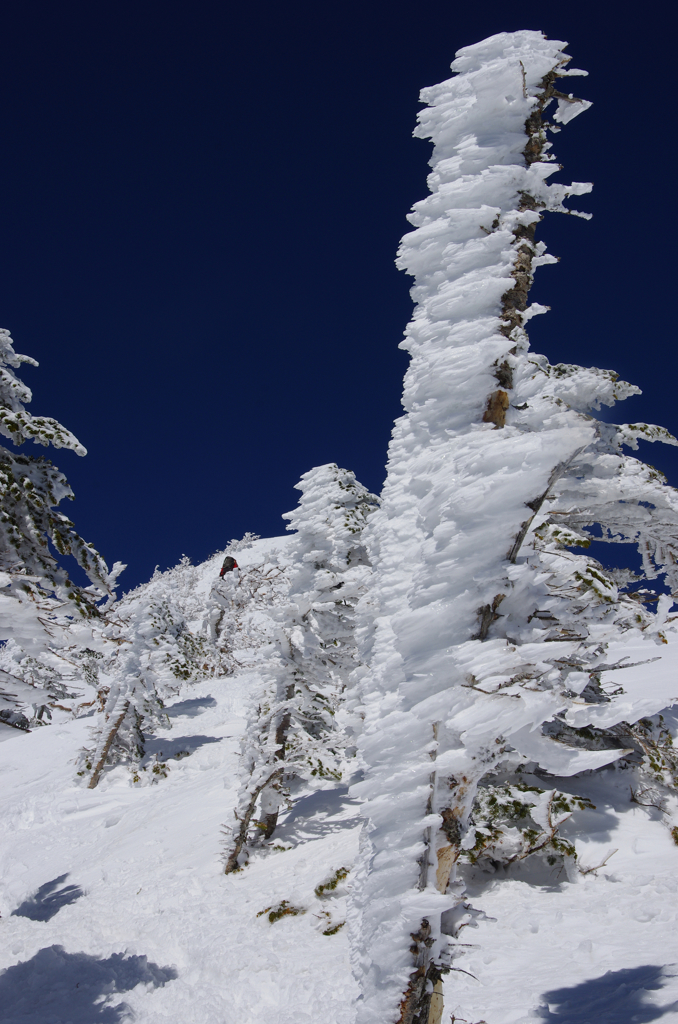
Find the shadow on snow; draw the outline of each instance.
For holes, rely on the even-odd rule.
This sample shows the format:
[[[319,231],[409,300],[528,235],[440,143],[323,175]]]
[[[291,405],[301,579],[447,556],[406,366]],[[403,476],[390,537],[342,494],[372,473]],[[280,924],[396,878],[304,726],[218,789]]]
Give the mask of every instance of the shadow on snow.
[[[191,754],[204,745],[222,742],[222,738],[203,735],[193,735],[173,738],[161,737],[146,737],[145,746],[145,761],[156,755],[162,760],[186,756]]]
[[[639,967],[610,971],[598,978],[587,980],[575,986],[553,990],[543,994],[544,1003],[537,1012],[539,1019],[554,1024],[590,1024],[594,1021],[598,1024],[648,1024],[678,1010],[678,1001],[669,1004],[659,1005],[647,999],[648,994],[659,990],[672,979],[678,977],[678,968],[674,965],[662,966],[644,965]]]
[[[57,889],[68,877],[68,872],[42,885],[36,892],[13,911],[11,916],[20,916],[36,921],[48,921],[58,913],[61,908],[73,903],[85,894],[78,885],[70,885]]]
[[[130,1007],[123,1002],[114,1003],[115,994],[131,990],[141,983],[156,988],[177,977],[177,972],[171,967],[162,968],[147,961],[147,957],[118,954],[102,959],[82,953],[68,953],[60,946],[55,945],[41,949],[32,959],[9,968],[0,974],[0,1024],[112,1024],[119,1024],[130,1017]]]
[[[303,796],[296,800],[292,808],[283,816],[275,832],[275,840],[291,842],[295,845],[309,839],[320,838],[329,834],[356,827],[359,819],[360,803],[348,796],[348,786],[339,786],[335,789],[317,791]]]
[[[203,713],[209,708],[215,707],[217,703],[214,697],[209,696],[189,699],[179,702],[165,708],[165,712],[170,718],[177,717],[196,717]]]

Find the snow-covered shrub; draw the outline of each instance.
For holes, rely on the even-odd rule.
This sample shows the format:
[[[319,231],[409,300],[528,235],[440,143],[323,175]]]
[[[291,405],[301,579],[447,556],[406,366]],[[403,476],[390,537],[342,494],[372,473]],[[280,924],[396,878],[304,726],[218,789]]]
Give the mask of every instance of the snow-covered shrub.
[[[70,664],[65,654],[56,655],[54,651],[43,651],[35,657],[26,654],[11,638],[0,651],[0,671],[34,688],[34,692],[26,694],[34,699],[29,701],[32,707],[28,720],[29,727],[49,724],[52,718],[52,707],[59,701],[77,699],[80,694],[76,688],[78,672],[76,668]]]
[[[273,835],[289,781],[302,778],[307,784],[320,788],[335,785],[346,770],[348,737],[336,719],[349,676],[358,666],[355,636],[355,607],[365,589],[370,571],[361,533],[378,500],[356,481],[354,474],[329,463],[303,475],[297,487],[302,495],[297,509],[285,515],[289,529],[298,531],[288,552],[293,564],[287,601],[279,616],[280,628],[265,673],[267,683],[261,701],[253,711],[243,741],[244,781],[235,812],[236,823],[227,829],[227,873],[238,868],[252,823],[267,840]],[[253,818],[259,800],[259,819]]]
[[[167,727],[169,722],[163,711],[165,701],[178,693],[183,683],[197,680],[213,675],[215,660],[209,638],[191,630],[185,614],[192,612],[199,615],[200,602],[194,593],[197,579],[195,568],[185,556],[177,566],[164,573],[156,572],[150,581],[124,596],[104,624],[99,638],[104,654],[99,664],[88,658],[83,667],[96,683],[102,714],[97,743],[94,749],[82,751],[78,773],[87,780],[90,787],[96,786],[103,770],[122,762],[129,765],[134,781],[140,778],[140,763],[144,756],[144,733],[160,723]]]
[[[156,723],[169,724],[163,713],[163,702],[157,686],[167,681],[167,676],[172,674],[167,662],[174,651],[171,644],[160,642],[166,636],[159,631],[165,625],[157,615],[152,600],[142,598],[126,609],[106,635],[106,658],[97,675],[98,695],[101,706],[101,718],[94,749],[83,749],[78,764],[78,775],[86,780],[89,788],[95,788],[104,770],[123,762],[131,767],[133,777],[137,776],[144,753],[144,728]]]
[[[271,619],[264,612],[278,602],[286,589],[285,568],[267,562],[216,580],[208,594],[204,587],[202,567],[195,567],[185,555],[177,566],[162,573],[157,569],[150,581],[123,597],[107,620],[99,638],[106,656],[96,665],[98,691],[102,712],[96,748],[82,751],[78,771],[91,788],[97,785],[102,771],[121,763],[129,766],[133,782],[146,779],[144,735],[159,723],[170,724],[163,710],[165,701],[176,695],[184,684],[230,674],[237,665],[240,653],[270,642]],[[231,542],[242,550],[250,545],[256,536],[249,534],[240,542]]]
[[[555,262],[534,234],[545,210],[566,212],[564,198],[590,191],[589,184],[547,184],[557,165],[546,136],[590,105],[554,88],[557,78],[583,73],[565,70],[564,44],[529,31],[500,34],[458,53],[453,78],[422,92],[425,103],[415,135],[434,140],[428,198],[416,204],[409,218],[415,229],[403,239],[397,264],[415,277],[415,312],[403,344],[413,358],[405,379],[404,414],[394,428],[381,509],[371,517],[364,536],[375,571],[369,599],[362,603],[361,754],[366,766],[365,780],[355,787],[369,819],[350,917],[355,971],[362,987],[359,1024],[398,1019],[403,1024],[427,1022],[431,995],[455,953],[440,919],[465,899],[456,861],[494,848],[498,859],[523,858],[541,850],[566,856],[556,832],[573,800],[553,789],[528,802],[510,781],[523,765],[560,778],[640,756],[645,725],[675,698],[673,676],[662,657],[676,641],[669,614],[673,599],[637,590],[661,573],[674,591],[678,542],[678,495],[655,470],[623,451],[641,439],[676,443],[666,431],[652,425],[603,423],[594,413],[637,392],[610,371],[556,364],[530,352],[525,323],[546,308],[527,302],[535,267]],[[608,543],[634,543],[643,558],[638,576],[604,566],[586,550],[599,538]],[[653,739],[652,752],[641,755],[667,778]]]
[[[214,581],[210,592],[202,630],[210,639],[216,661],[215,671],[220,675],[231,674],[241,666],[245,652],[257,650],[271,641],[271,615],[274,609],[281,606],[287,593],[289,582],[286,567],[273,560],[267,560],[233,571]],[[223,554],[234,551],[232,542]]]
[[[576,850],[571,842],[559,835],[559,829],[576,811],[594,808],[587,797],[573,796],[554,790],[547,790],[523,781],[514,780],[498,784],[484,782],[478,787],[466,834],[461,842],[455,833],[458,828],[457,819],[452,815],[443,815],[443,830],[446,830],[447,818],[453,827],[448,830],[448,839],[460,847],[460,859],[475,864],[488,860],[493,866],[508,865],[540,854],[552,866],[565,859],[576,860]]]
[[[256,541],[260,539],[260,535],[248,531],[239,539],[232,539],[228,544],[222,555],[234,555],[238,552],[249,548]]]

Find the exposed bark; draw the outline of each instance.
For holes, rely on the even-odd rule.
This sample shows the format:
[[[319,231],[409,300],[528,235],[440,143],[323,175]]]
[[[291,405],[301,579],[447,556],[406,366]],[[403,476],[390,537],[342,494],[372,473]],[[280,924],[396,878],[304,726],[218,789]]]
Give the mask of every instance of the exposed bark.
[[[428,1020],[428,1024],[441,1024],[444,1007],[442,977],[435,982],[431,996]]]
[[[477,788],[478,778],[462,776],[460,782],[453,778],[448,781],[454,795],[449,805],[440,812],[443,819],[441,829],[448,843],[440,847],[437,851],[438,864],[436,874],[436,886],[439,892],[446,893],[453,870],[460,854],[463,835],[462,821],[469,806],[473,802]]]
[[[438,976],[435,980],[440,977],[440,973],[428,959],[428,951],[433,941],[430,936],[431,930],[428,919],[423,919],[419,930],[411,935],[413,942],[410,948],[415,964],[415,970],[410,976],[410,981],[400,1005],[400,1014],[397,1024],[428,1024],[429,1009],[431,997],[431,993],[427,992],[429,976],[432,972],[436,972]]]
[[[282,777],[283,769],[278,769],[252,792],[250,800],[244,814],[240,820],[240,826],[224,869],[225,874],[233,872],[238,866],[238,858],[246,842],[248,829],[252,819],[257,800],[264,789],[270,784]]]
[[[126,701],[122,712],[115,720],[105,742],[102,753],[94,769],[92,776],[88,785],[88,789],[94,789],[97,785],[113,741],[130,707],[130,702]]]
[[[506,417],[506,413],[509,407],[509,399],[507,393],[502,390],[497,390],[490,395],[487,402],[487,407],[483,415],[483,422],[495,423],[495,429],[502,429],[505,425]]]
[[[504,600],[505,594],[497,594],[493,600],[492,604],[484,605],[478,610],[478,614],[480,622],[478,633],[472,637],[472,639],[483,640],[487,639],[488,632],[491,625],[499,617],[497,610],[502,601]]]
[[[400,1006],[399,1024],[441,1024],[443,1009],[443,997],[442,978],[449,968],[445,968],[431,959],[429,950],[432,944],[430,922],[425,918],[418,932],[412,934],[413,943],[410,949],[414,958],[415,968]],[[449,806],[441,811],[443,821],[441,829],[448,843],[437,849],[436,887],[441,894],[447,891],[451,875],[460,853],[462,835],[462,819],[469,804],[474,798],[478,779],[464,776],[459,783],[454,777],[448,780],[450,788],[454,790],[454,796]],[[422,873],[424,863],[428,865],[430,854],[431,838],[430,833],[426,838],[426,849],[422,857]],[[432,790],[427,807],[427,813],[431,813],[435,774],[431,778]],[[437,722],[434,726],[434,737],[437,738],[438,728]],[[430,755],[435,760],[435,752]]]
[[[535,253],[534,239],[538,220],[528,225],[521,225],[513,232],[517,243],[522,241],[517,250],[512,272],[513,286],[502,295],[502,325],[499,331],[509,338],[515,328],[522,326],[524,313],[527,308],[529,291],[533,281],[533,261]],[[555,90],[553,83],[559,76],[557,68],[542,79],[537,105],[526,121],[525,129],[528,140],[523,153],[527,166],[542,160],[546,139],[543,111],[547,103],[554,97],[572,102],[580,102],[575,98],[569,97]],[[493,422],[496,429],[504,428],[509,399],[504,390],[500,390],[490,394],[482,422]],[[513,385],[513,371],[506,359],[494,372],[501,389],[512,390]],[[527,193],[520,193],[519,211],[537,211],[543,204]],[[525,72],[521,62],[524,95],[526,95]]]

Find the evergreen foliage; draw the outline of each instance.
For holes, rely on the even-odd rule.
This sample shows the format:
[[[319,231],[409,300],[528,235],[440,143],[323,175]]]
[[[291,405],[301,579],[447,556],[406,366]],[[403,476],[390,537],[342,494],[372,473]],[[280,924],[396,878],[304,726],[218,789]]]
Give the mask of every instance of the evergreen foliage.
[[[22,454],[0,446],[0,631],[14,641],[14,649],[2,658],[4,681],[0,686],[0,721],[27,729],[29,719],[17,709],[33,703],[36,721],[41,719],[46,709],[45,695],[57,698],[64,695],[64,684],[51,656],[56,648],[73,645],[75,622],[98,619],[102,606],[112,602],[116,578],[124,566],[117,562],[110,573],[100,554],[77,533],[71,520],[56,508],[64,498],[74,497],[66,479],[49,460]],[[24,406],[31,401],[31,392],[14,372],[22,363],[38,366],[33,358],[15,353],[10,333],[0,330],[0,432],[17,448],[29,439],[45,447],[68,448],[83,456],[87,451],[67,429],[51,418],[32,416]],[[72,555],[91,581],[89,587],[76,586],[59,557]]]

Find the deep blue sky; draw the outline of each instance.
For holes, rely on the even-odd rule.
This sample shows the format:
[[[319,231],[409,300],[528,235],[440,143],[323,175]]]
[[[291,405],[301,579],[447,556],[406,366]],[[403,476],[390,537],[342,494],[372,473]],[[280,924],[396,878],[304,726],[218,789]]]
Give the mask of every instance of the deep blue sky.
[[[392,262],[410,204],[424,195],[429,145],[412,138],[420,88],[446,78],[455,50],[498,31],[532,27],[569,42],[574,64],[591,72],[575,86],[596,106],[569,125],[555,141],[565,180],[594,180],[594,194],[575,203],[594,212],[593,222],[550,215],[540,232],[561,265],[540,270],[533,296],[554,310],[531,323],[532,345],[552,359],[611,367],[642,387],[645,395],[618,408],[620,419],[657,421],[677,433],[675,317],[676,151],[671,70],[675,62],[673,35],[660,15],[670,8],[651,2],[631,17],[607,1],[579,5],[422,3],[411,0],[228,4],[214,0],[106,0],[53,3],[13,0],[2,7],[0,325],[12,330],[18,350],[38,358],[41,368],[22,371],[34,394],[32,412],[60,418],[90,450],[85,460],[65,451],[53,455],[75,489],[76,502],[63,508],[109,560],[128,561],[124,590],[186,554],[199,561],[249,529],[265,536],[284,532],[280,516],[297,502],[293,486],[303,471],[330,460],[352,469],[368,487],[380,489],[391,422],[398,414],[405,355],[396,348],[410,314],[409,281]],[[642,454],[678,482],[675,450],[657,447]]]

